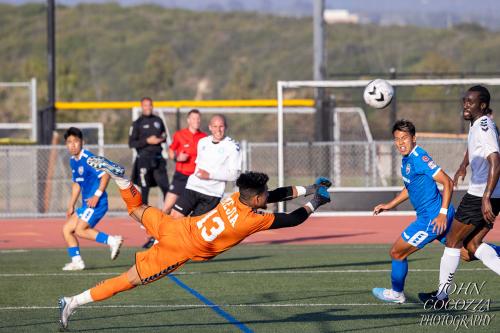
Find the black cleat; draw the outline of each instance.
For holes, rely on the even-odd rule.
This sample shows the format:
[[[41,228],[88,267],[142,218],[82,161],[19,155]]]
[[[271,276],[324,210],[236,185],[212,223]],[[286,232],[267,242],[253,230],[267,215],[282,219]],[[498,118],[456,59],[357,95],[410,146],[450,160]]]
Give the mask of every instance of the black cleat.
[[[447,302],[448,302],[449,298],[447,297],[441,300],[440,301],[437,297],[437,290],[429,293],[418,293],[418,297],[421,302],[432,307],[437,310],[442,309]]]

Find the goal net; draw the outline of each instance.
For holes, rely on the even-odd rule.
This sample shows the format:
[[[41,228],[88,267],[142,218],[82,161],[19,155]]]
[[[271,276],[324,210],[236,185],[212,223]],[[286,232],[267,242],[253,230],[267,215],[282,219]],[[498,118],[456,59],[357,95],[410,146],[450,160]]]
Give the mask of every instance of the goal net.
[[[462,105],[461,100],[463,94],[470,86],[478,84],[486,85],[494,98],[500,94],[500,78],[470,78],[468,79],[422,79],[388,80],[395,87],[395,99],[386,109],[376,110],[369,107],[363,101],[363,89],[371,80],[307,81],[281,81],[277,82],[278,116],[277,128],[278,138],[276,161],[278,186],[293,184],[307,184],[313,182],[316,177],[326,175],[332,177],[333,182],[334,202],[322,211],[347,211],[370,210],[374,204],[390,200],[403,185],[400,179],[401,157],[393,148],[391,133],[392,121],[403,118],[411,120],[416,126],[418,144],[422,145],[448,174],[452,176],[464,155],[467,140],[463,137],[441,136],[418,136],[422,132],[445,133],[466,133],[468,126],[463,120],[461,114]],[[328,96],[329,101],[323,104],[321,124],[326,122],[332,130],[319,141],[313,134],[319,129],[317,115],[302,121],[299,126],[301,131],[313,133],[305,143],[293,139],[296,128],[286,127],[288,115],[283,112],[283,98],[309,97],[318,96]],[[403,204],[402,209],[411,211],[411,206]],[[491,106],[494,111],[496,101],[492,98]],[[284,205],[279,205],[279,211],[284,210]]]

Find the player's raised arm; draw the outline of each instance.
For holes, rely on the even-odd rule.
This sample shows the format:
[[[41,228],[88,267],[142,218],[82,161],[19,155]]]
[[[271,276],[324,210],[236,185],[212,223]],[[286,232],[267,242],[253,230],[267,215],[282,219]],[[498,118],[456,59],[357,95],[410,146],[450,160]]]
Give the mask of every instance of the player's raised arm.
[[[299,208],[290,213],[274,213],[274,221],[269,229],[274,229],[297,226],[302,223],[319,207],[331,201],[328,191],[326,186],[319,185],[317,186],[312,199],[302,207]]]
[[[396,207],[400,204],[405,201],[409,198],[408,191],[405,187],[394,199],[387,203],[380,204],[375,207],[373,211],[373,215],[377,215],[382,212],[388,210],[390,210]]]

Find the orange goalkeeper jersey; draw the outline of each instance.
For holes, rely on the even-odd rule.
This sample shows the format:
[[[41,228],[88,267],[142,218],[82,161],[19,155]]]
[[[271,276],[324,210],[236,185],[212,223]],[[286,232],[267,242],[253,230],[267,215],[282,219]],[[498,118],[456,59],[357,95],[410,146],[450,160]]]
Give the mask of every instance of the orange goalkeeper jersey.
[[[250,235],[256,232],[269,229],[274,221],[275,215],[271,213],[256,212],[253,209],[239,201],[239,193],[237,192],[220,202],[215,209],[203,215],[194,217],[187,217],[177,221],[183,223],[185,228],[182,228],[187,234],[182,235],[184,246],[190,255],[191,259],[199,261],[207,260],[214,257],[236,245]]]

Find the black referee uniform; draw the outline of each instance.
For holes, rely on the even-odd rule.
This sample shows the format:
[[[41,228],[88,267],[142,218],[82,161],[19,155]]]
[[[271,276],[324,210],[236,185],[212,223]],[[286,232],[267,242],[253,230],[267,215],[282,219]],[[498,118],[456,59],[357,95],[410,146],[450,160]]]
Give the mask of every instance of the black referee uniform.
[[[161,118],[155,115],[151,115],[147,116],[141,115],[138,119],[134,121],[130,129],[129,142],[129,148],[136,148],[137,154],[132,173],[132,179],[133,183],[138,185],[141,189],[142,199],[144,204],[148,203],[149,188],[159,186],[164,197],[168,191],[169,183],[166,168],[166,161],[162,156],[162,149],[161,144],[147,144],[147,138],[151,136],[165,137],[165,126]]]

